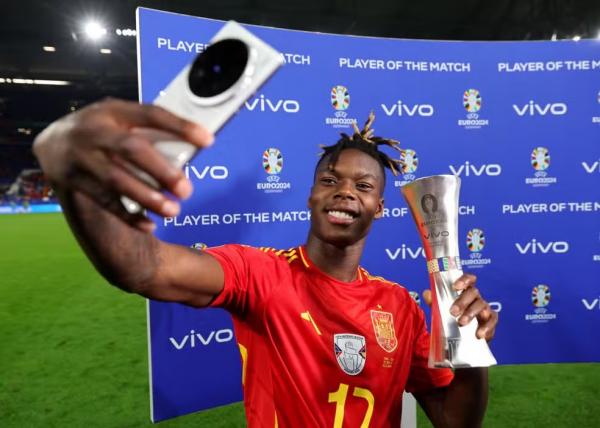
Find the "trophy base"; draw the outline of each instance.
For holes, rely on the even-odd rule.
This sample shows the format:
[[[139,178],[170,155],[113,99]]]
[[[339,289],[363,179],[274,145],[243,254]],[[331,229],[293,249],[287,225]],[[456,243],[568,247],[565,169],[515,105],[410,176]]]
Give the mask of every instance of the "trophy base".
[[[458,337],[460,338],[449,338],[445,340],[445,345],[443,349],[443,356],[436,358],[430,354],[429,366],[435,368],[463,368],[488,367],[498,364],[484,339],[469,339]]]
[[[452,288],[452,284],[462,275],[462,271],[458,269],[453,269],[447,271],[430,273],[430,279],[432,287],[432,293],[435,297],[432,309],[432,322],[431,345],[429,360],[429,367],[467,368],[472,367],[489,367],[497,363],[485,339],[478,339],[476,333],[478,326],[478,321],[474,318],[469,324],[462,326],[458,325],[457,318],[450,314],[450,308],[460,294]],[[461,263],[457,261],[457,266]]]

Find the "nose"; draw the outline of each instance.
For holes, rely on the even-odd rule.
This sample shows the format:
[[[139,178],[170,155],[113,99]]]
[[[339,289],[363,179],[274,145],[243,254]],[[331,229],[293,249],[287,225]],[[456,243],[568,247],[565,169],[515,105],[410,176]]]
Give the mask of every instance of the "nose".
[[[334,198],[338,198],[345,199],[355,200],[355,197],[353,183],[350,182],[350,180],[339,180],[338,187]]]

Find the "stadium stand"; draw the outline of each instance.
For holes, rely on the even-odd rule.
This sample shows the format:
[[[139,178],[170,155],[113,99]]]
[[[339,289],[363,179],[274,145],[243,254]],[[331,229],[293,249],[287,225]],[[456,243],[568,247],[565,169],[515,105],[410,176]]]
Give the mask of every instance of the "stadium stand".
[[[31,144],[15,143],[17,144],[2,144],[0,154],[0,214],[31,212],[54,212],[59,210],[58,203],[54,196],[50,184],[45,180],[44,176],[31,152]]]

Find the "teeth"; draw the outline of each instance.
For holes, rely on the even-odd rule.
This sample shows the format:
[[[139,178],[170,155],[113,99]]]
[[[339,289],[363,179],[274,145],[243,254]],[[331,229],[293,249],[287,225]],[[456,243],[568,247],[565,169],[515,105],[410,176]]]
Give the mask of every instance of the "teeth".
[[[352,219],[353,217],[349,214],[345,212],[339,211],[329,211],[328,214],[334,217],[341,219]]]

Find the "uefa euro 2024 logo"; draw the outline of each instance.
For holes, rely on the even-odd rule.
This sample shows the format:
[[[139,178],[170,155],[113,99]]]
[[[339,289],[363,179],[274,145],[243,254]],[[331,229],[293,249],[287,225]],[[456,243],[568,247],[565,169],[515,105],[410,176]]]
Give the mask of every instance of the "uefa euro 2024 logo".
[[[531,302],[535,308],[533,314],[526,314],[525,319],[534,323],[546,323],[557,318],[557,314],[549,312],[547,306],[549,305],[551,298],[550,288],[544,284],[540,284],[532,288],[531,297]]]
[[[533,288],[531,298],[533,305],[537,308],[543,308],[547,306],[550,302],[551,296],[550,290],[548,286],[543,284],[540,284]]]
[[[549,168],[551,159],[548,149],[542,146],[534,148],[530,157],[531,165],[535,171],[534,178],[526,178],[525,180],[526,184],[530,184],[536,187],[544,187],[557,182],[557,178],[548,176],[547,168]]]
[[[458,119],[458,125],[467,129],[480,129],[481,127],[489,125],[489,120],[487,119],[480,118],[478,113],[482,107],[482,97],[479,91],[471,88],[464,91],[462,101],[463,106],[467,112],[467,119]]]
[[[405,149],[407,150],[402,150],[400,159],[401,163],[401,169],[403,174],[408,174],[412,173],[416,171],[418,167],[419,159],[416,152],[411,149]]]
[[[480,94],[477,89],[469,89],[464,92],[463,97],[463,105],[465,109],[466,109],[468,113],[477,113],[481,109],[482,103],[482,99]],[[478,117],[475,114],[474,117]]]
[[[420,305],[421,302],[420,297],[418,292],[414,291],[409,291],[409,294],[411,298],[415,301],[417,305]]]
[[[262,165],[266,172],[271,176],[275,176],[281,172],[283,167],[283,157],[280,151],[276,148],[269,148],[263,152]],[[268,179],[272,177],[268,177],[267,180],[270,181],[274,181]]]
[[[484,248],[485,244],[485,237],[484,233],[481,229],[475,228],[468,231],[467,236],[467,246],[470,252],[474,253],[478,253]]]
[[[331,93],[331,103],[336,111],[344,111],[349,107],[350,103],[350,95],[348,90],[345,86],[337,85],[332,88]]]
[[[468,259],[461,260],[462,265],[471,268],[481,268],[492,263],[492,259],[488,257],[483,257],[482,251],[486,244],[486,237],[483,230],[478,228],[473,228],[467,232],[466,240],[466,244],[470,254]]]
[[[291,188],[291,182],[280,181],[280,174],[283,168],[283,156],[279,149],[275,148],[268,148],[263,152],[262,159],[262,166],[266,173],[267,173],[266,182],[257,182],[257,190],[262,190],[266,193],[280,193]]]
[[[474,228],[468,231],[466,241],[467,247],[470,253],[469,256],[471,260],[476,259],[481,259],[482,257],[481,252],[485,245],[485,236],[483,230],[478,228]]]
[[[350,94],[348,89],[344,86],[340,85],[336,85],[331,89],[330,96],[330,104],[335,110],[334,117],[326,117],[325,120],[326,125],[332,126],[335,128],[351,128],[353,123],[356,123],[356,118],[348,117],[348,112],[346,111],[350,105]]]
[[[550,155],[548,149],[544,147],[537,147],[532,151],[531,156],[531,164],[534,169],[539,172],[545,171],[550,165]],[[537,172],[535,176],[538,176]],[[546,173],[543,174],[545,177]]]
[[[417,153],[411,149],[405,149],[401,151],[400,162],[400,169],[402,173],[402,180],[395,180],[395,187],[400,187],[411,182],[415,180],[416,177],[414,173],[418,169],[419,159]]]
[[[596,116],[592,116],[592,123],[599,124],[600,124],[600,116],[598,115]],[[597,96],[597,102],[600,107],[600,91],[598,91]]]

